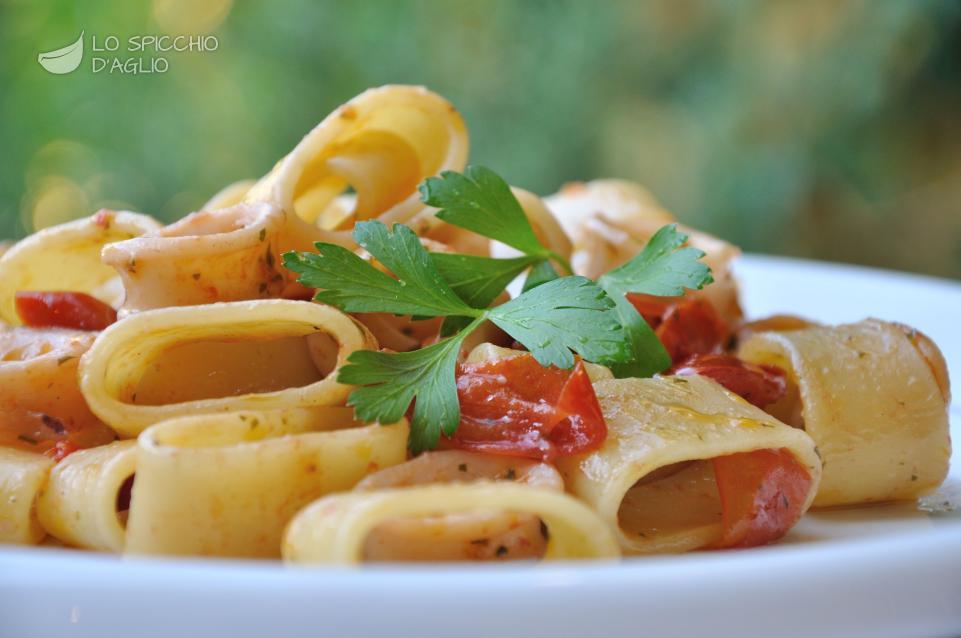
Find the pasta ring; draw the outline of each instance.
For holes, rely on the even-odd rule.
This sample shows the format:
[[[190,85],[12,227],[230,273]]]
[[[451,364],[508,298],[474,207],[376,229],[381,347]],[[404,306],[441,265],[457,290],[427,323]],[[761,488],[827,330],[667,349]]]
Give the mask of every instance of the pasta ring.
[[[351,489],[364,475],[405,461],[409,427],[404,419],[395,424],[358,426],[349,407],[238,412],[184,417],[165,421],[143,431],[137,442],[137,474],[127,529],[126,548],[127,553],[264,557],[279,557],[282,529],[301,507],[330,492]]]
[[[101,249],[107,245],[158,230],[162,226],[149,216],[137,213],[102,210],[94,215],[44,229],[18,242],[0,258],[0,318],[13,325],[22,325],[15,308],[15,293],[22,290],[55,291],[66,290],[90,294],[117,308],[123,300],[123,288],[113,269],[101,263]]]
[[[366,330],[349,316],[332,307],[310,302],[282,300],[261,300],[160,309],[134,314],[103,331],[80,362],[80,386],[91,410],[123,436],[136,436],[148,426],[173,417],[205,413],[342,405],[353,388],[336,382],[336,372],[353,351],[377,347],[376,343]],[[164,351],[177,345],[204,340],[239,341],[291,336],[306,336],[326,332],[336,343],[337,351],[335,368],[323,379],[301,387],[215,398],[207,398],[157,405],[135,404],[137,386],[151,360]]]
[[[307,134],[299,144],[246,194],[247,202],[270,201],[312,225],[320,220],[326,232],[323,238],[350,247],[349,230],[355,220],[377,218],[386,223],[404,223],[426,208],[420,201],[416,187],[425,178],[444,170],[463,170],[469,148],[466,127],[458,112],[447,100],[423,87],[388,85],[365,91],[338,108]],[[353,214],[332,224],[323,224],[323,212],[350,183],[358,195]]]
[[[616,541],[610,528],[585,504],[566,494],[540,488],[509,483],[482,482],[474,484],[433,485],[429,486],[336,494],[319,499],[305,508],[290,522],[284,535],[283,554],[285,560],[292,563],[328,563],[349,565],[360,563],[365,539],[379,523],[399,517],[462,513],[481,510],[504,510],[528,513],[539,516],[550,532],[544,559],[613,559],[620,555]]]
[[[280,263],[286,227],[286,213],[267,203],[236,205],[226,209],[193,213],[170,225],[136,238],[106,246],[103,250],[103,262],[115,268],[124,282],[126,292],[125,311],[274,297],[278,297],[287,284]]]

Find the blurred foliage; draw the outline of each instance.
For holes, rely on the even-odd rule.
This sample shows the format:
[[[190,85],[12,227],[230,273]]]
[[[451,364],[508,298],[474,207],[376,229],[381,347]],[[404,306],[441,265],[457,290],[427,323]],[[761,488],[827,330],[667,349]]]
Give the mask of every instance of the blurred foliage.
[[[618,1],[384,1],[128,0],[78,1],[0,0],[0,233],[11,236],[108,206],[137,209],[170,220],[189,212],[229,181],[261,175],[333,107],[367,87],[392,82],[425,84],[451,99],[463,111],[472,132],[472,160],[494,167],[516,184],[547,194],[566,181],[610,175],[640,180],[684,220],[755,250],[848,261],[961,277],[961,2],[918,0],[833,1],[698,0]],[[221,41],[216,52],[171,54],[168,73],[133,76],[91,74],[88,57],[73,75],[50,76],[37,64],[36,55],[74,41],[81,30],[96,36],[173,33],[215,33]]]

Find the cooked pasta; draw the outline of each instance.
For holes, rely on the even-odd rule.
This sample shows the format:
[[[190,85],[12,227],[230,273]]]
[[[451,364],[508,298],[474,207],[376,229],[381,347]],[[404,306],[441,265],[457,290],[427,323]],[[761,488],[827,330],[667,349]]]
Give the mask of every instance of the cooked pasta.
[[[240,204],[229,208],[194,213],[173,224],[136,238],[110,244],[103,249],[102,261],[115,268],[122,280],[126,292],[123,308],[128,311],[276,297],[286,288],[286,279],[279,264],[280,255],[286,248],[286,215],[282,210],[269,204],[246,205]]]
[[[625,553],[655,553],[687,551],[722,543],[725,530],[723,504],[717,488],[715,459],[764,451],[781,451],[807,475],[806,489],[801,490],[799,500],[783,504],[793,510],[791,524],[812,504],[822,469],[812,441],[800,430],[786,426],[708,379],[696,376],[652,379],[604,380],[594,385],[609,428],[608,438],[600,449],[582,458],[563,459],[559,463],[572,492],[590,504],[617,531],[620,544]]]
[[[160,224],[148,216],[137,213],[102,210],[88,217],[42,230],[22,240],[0,257],[0,318],[13,325],[21,325],[21,320],[15,309],[14,297],[16,292],[26,290],[67,290],[87,293],[115,306],[123,301],[124,287],[111,267],[101,262],[101,250],[106,245],[159,230]]]
[[[356,426],[348,408],[299,409],[243,412],[171,419],[145,430],[138,438],[137,471],[127,528],[126,551],[133,553],[249,557],[279,557],[281,534],[286,523],[304,506],[327,493],[349,489],[369,473],[404,461],[408,429],[406,424]]]
[[[0,517],[0,542],[5,543],[34,544],[42,540],[46,533],[37,518],[36,505],[37,497],[45,484],[54,462],[47,457],[6,447],[0,447]]]
[[[100,418],[122,435],[135,436],[149,426],[171,417],[242,410],[342,405],[351,389],[337,382],[336,371],[353,351],[373,345],[368,333],[351,318],[330,307],[300,301],[266,300],[171,308],[138,313],[104,331],[80,363],[80,383],[88,405]]]
[[[785,314],[745,321],[732,266],[740,250],[725,241],[682,226],[638,183],[605,179],[572,184],[545,198],[516,187],[489,168],[467,165],[468,130],[450,102],[422,87],[386,86],[363,92],[327,116],[261,178],[230,183],[198,210],[164,227],[143,213],[105,211],[38,232],[0,254],[0,543],[39,544],[129,554],[273,559],[296,565],[405,562],[599,559],[760,546],[780,540],[811,508],[916,498],[939,485],[948,470],[950,385],[945,360],[932,340],[911,328],[875,319],[834,327]]]
[[[740,356],[749,361],[777,365],[788,372],[792,388],[784,400],[768,409],[790,424],[805,430],[816,442],[824,464],[823,479],[814,505],[832,506],[918,497],[940,485],[947,473],[950,454],[947,409],[949,394],[946,365],[938,352],[935,360],[928,359],[912,341],[912,331],[888,322],[868,320],[854,324],[758,334],[740,346]]]
[[[125,440],[76,452],[63,459],[51,472],[46,487],[38,499],[37,508],[39,521],[47,532],[66,544],[78,547],[118,552],[124,550],[124,529],[117,497],[124,485],[135,473],[137,454],[134,440]]]
[[[318,563],[351,564],[360,562],[365,542],[369,534],[379,526],[400,517],[448,515],[476,511],[517,511],[537,516],[544,522],[548,538],[544,556],[549,559],[610,559],[619,556],[618,547],[610,530],[587,505],[570,496],[552,491],[518,484],[500,485],[482,482],[470,485],[432,485],[424,487],[338,494],[326,497],[308,506],[293,519],[284,536],[283,553],[285,560],[296,563]]]

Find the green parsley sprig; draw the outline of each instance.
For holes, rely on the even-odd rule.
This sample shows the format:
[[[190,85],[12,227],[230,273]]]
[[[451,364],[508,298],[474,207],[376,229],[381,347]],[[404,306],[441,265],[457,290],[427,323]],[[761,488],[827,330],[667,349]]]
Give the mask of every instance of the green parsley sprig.
[[[649,376],[670,366],[670,358],[649,326],[625,297],[629,293],[674,296],[712,282],[709,268],[699,261],[704,252],[684,246],[688,237],[671,225],[663,227],[636,257],[594,281],[570,274],[561,278],[553,264],[570,273],[567,261],[541,244],[507,182],[485,167],[468,167],[465,173],[445,172],[419,186],[424,203],[440,208],[438,218],[513,247],[523,253],[519,258],[499,259],[469,255],[427,252],[414,232],[401,224],[390,229],[380,222],[359,222],[352,233],[356,242],[395,275],[390,277],[345,247],[318,242],[318,253],[291,252],[284,255],[284,266],[300,275],[299,282],[319,290],[314,299],[350,312],[382,312],[419,317],[445,317],[440,342],[412,352],[396,353],[361,351],[353,353],[338,374],[341,382],[359,386],[348,399],[361,420],[388,423],[398,420],[414,402],[409,446],[416,452],[436,446],[441,432],[451,436],[460,422],[455,376],[456,361],[465,338],[487,320],[492,322],[527,348],[541,365],[571,368],[576,353],[586,360],[611,366],[617,376]],[[528,269],[522,295],[495,307],[489,307],[511,281]]]
[[[362,351],[353,353],[337,375],[340,382],[361,386],[348,399],[361,420],[388,423],[398,420],[416,398],[411,424],[410,447],[416,452],[436,446],[441,430],[450,436],[461,421],[455,382],[456,359],[464,339],[484,322],[489,320],[526,347],[541,365],[569,368],[574,364],[574,352],[588,361],[610,364],[630,358],[629,346],[611,300],[596,283],[581,276],[560,277],[494,308],[474,307],[459,297],[441,274],[413,231],[402,224],[389,229],[381,221],[358,222],[352,235],[357,242],[397,277],[391,278],[351,251],[333,244],[317,243],[318,253],[285,253],[284,266],[300,275],[301,284],[320,289],[315,299],[349,312],[383,312],[421,316],[470,317],[470,322],[460,331],[428,347],[405,353]]]

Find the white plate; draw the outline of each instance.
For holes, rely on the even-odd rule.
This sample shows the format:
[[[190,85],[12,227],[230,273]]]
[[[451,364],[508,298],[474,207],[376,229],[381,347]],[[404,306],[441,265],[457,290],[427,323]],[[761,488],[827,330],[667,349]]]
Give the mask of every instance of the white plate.
[[[127,559],[68,550],[21,548],[0,550],[0,636],[104,636],[385,636],[604,636],[748,636],[957,636],[961,632],[961,461],[956,453],[951,474],[940,492],[927,500],[931,513],[912,503],[808,515],[782,544],[759,549],[626,560],[621,563],[585,564],[380,567],[356,570],[288,568],[268,562]],[[752,317],[774,312],[794,312],[828,322],[856,320],[868,316],[904,321],[927,332],[942,348],[954,372],[961,372],[961,285],[946,281],[867,269],[751,255],[740,264],[746,310]],[[961,415],[955,410],[953,434],[958,441]]]

